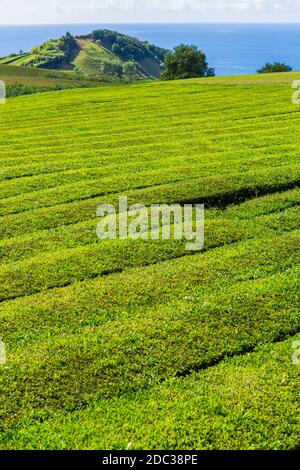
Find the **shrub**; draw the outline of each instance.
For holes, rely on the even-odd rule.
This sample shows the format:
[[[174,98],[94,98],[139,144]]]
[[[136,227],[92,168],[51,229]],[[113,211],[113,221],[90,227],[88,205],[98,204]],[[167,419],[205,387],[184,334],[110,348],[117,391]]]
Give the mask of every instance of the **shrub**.
[[[289,66],[284,64],[285,63],[278,63],[276,62],[272,64],[270,63],[266,63],[265,66],[258,70],[257,73],[274,73],[285,72],[289,72],[293,70],[292,67]]]

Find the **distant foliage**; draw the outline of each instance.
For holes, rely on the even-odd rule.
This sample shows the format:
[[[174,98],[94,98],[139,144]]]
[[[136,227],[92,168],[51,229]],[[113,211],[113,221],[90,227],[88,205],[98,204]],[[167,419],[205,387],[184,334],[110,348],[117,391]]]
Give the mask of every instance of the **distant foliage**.
[[[37,93],[48,91],[52,90],[49,86],[49,88],[43,87],[37,87],[20,84],[14,84],[12,85],[8,85],[6,89],[7,98],[8,97],[13,97],[32,94]]]
[[[117,77],[121,77],[123,73],[123,68],[122,64],[117,62],[106,60],[102,60],[99,70],[100,76],[106,75],[107,76]]]
[[[209,67],[206,59],[206,55],[194,45],[187,45],[181,44],[175,48],[173,52],[167,52],[165,60],[165,70],[162,75],[162,79],[166,80],[183,79],[197,77],[207,77],[216,75],[214,69]]]
[[[105,30],[97,30],[91,33],[91,39],[99,42],[106,48],[110,50],[117,56],[124,61],[139,61],[147,58],[151,58],[159,62],[163,62],[167,51],[151,44],[146,41],[142,42],[135,38],[121,34],[115,31]]]
[[[141,41],[135,38],[111,30],[96,30],[90,34],[73,37],[69,32],[57,39],[52,39],[26,53],[14,54],[8,57],[0,57],[0,65],[14,65],[60,71],[65,70],[75,70],[76,79],[85,80],[89,78],[114,83],[125,82],[148,79],[159,78],[163,69],[163,64],[167,50],[155,46],[146,41]]]
[[[128,61],[123,64],[123,74],[125,77],[132,78],[138,78],[138,70],[139,66],[137,62],[133,60],[129,61]]]
[[[270,63],[266,63],[265,66],[258,70],[257,73],[261,74],[262,73],[272,73],[289,72],[293,70],[292,67],[289,66],[283,63],[278,63],[276,62],[272,64]]]

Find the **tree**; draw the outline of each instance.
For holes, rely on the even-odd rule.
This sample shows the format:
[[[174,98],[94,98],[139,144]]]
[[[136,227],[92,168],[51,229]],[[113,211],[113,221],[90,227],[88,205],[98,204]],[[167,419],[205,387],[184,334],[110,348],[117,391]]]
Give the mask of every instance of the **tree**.
[[[163,80],[186,79],[184,78],[201,77],[214,76],[215,72],[213,68],[209,68],[206,60],[206,56],[197,46],[181,44],[175,48],[173,52],[167,52],[165,60],[165,70],[161,77]]]
[[[137,75],[138,71],[137,64],[135,61],[128,61],[123,64],[123,73],[125,76],[132,77],[136,75]]]
[[[284,64],[285,63],[278,63],[276,62],[272,64],[266,62],[265,66],[258,70],[257,73],[261,74],[262,73],[274,73],[285,72],[289,72],[293,70],[292,67],[289,66]]]

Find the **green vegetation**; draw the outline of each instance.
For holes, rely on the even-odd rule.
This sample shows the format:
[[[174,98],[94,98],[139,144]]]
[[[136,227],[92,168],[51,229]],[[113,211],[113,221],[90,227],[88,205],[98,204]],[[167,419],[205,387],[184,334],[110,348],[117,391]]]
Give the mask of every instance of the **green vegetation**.
[[[26,65],[31,66],[43,68],[64,68],[72,58],[77,46],[76,40],[70,33],[66,33],[66,35],[56,40],[52,40],[48,41],[42,45],[34,48],[31,52],[33,57],[27,59]]]
[[[281,63],[275,62],[277,63],[269,64],[271,63],[266,63],[265,66],[258,70],[258,73],[277,73],[288,72],[292,71],[292,67],[289,66],[283,63]]]
[[[135,81],[141,79],[151,79],[160,77],[166,52],[165,50],[134,38],[110,30],[97,30],[86,36],[74,37],[69,33],[58,39],[52,39],[26,53],[14,54],[8,57],[0,58],[0,65],[9,65],[47,69],[74,71],[75,78],[88,80],[90,78],[108,82],[118,82]]]
[[[300,76],[294,73],[221,78],[211,78],[147,83],[39,94],[10,99],[0,109],[1,140],[0,145],[0,340],[6,341],[7,365],[0,367],[0,449],[126,449],[131,442],[131,449],[295,449],[299,447],[300,427],[298,415],[299,367],[292,363],[293,343],[300,338],[299,296],[300,183],[298,107],[291,103],[290,83]],[[185,241],[125,240],[98,241],[96,209],[100,203],[118,204],[119,195],[128,195],[129,204],[205,202],[205,249],[194,254],[185,250]],[[86,38],[84,47],[101,47]]]
[[[28,53],[13,54],[8,57],[0,59],[0,64],[9,65],[20,65],[29,67],[61,69],[68,68],[68,63],[72,58],[77,48],[77,44],[75,38],[70,33],[66,33],[66,35],[54,40],[50,40],[41,45],[34,48]]]
[[[168,80],[202,77],[210,77],[215,75],[214,69],[209,67],[204,53],[199,50],[197,46],[181,44],[175,48],[173,52],[167,52],[165,60],[165,70],[162,75],[162,79]]]
[[[91,77],[86,78],[79,75],[72,71],[65,71],[47,70],[34,68],[5,65],[0,65],[0,80],[3,80],[6,84],[7,97],[12,97],[29,94],[61,90],[65,89],[82,88],[101,86],[106,84]]]
[[[96,30],[88,37],[104,48],[105,48],[109,51],[121,61],[123,65],[123,74],[129,78],[132,77],[136,79],[141,78],[159,78],[162,70],[165,57],[167,51],[166,50],[151,44],[147,41],[143,42],[135,38],[114,31],[104,30]]]

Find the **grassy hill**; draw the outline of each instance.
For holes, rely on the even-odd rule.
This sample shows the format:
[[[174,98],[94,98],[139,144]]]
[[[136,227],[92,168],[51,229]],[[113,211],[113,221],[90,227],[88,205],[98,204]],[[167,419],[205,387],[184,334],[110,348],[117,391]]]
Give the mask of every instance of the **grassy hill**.
[[[68,33],[64,36],[54,40],[50,40],[26,53],[14,54],[8,57],[0,58],[0,64],[27,67],[61,70],[75,70],[77,74],[86,78],[91,77],[103,80],[123,79],[132,80],[159,78],[166,51],[148,43],[110,30],[97,30],[89,35],[74,37]]]
[[[292,363],[293,343],[300,339],[299,262],[300,220],[299,107],[291,104],[291,82],[300,76],[292,73],[263,76],[199,79],[69,91],[13,98],[0,108],[1,143],[0,256],[0,339],[6,342],[7,364],[0,367],[0,447],[4,449],[139,449],[299,449],[299,368]],[[100,203],[116,204],[120,195],[128,195],[129,203],[198,202],[206,203],[205,248],[201,253],[186,252],[184,241],[121,240],[99,241],[96,236],[96,209]]]

